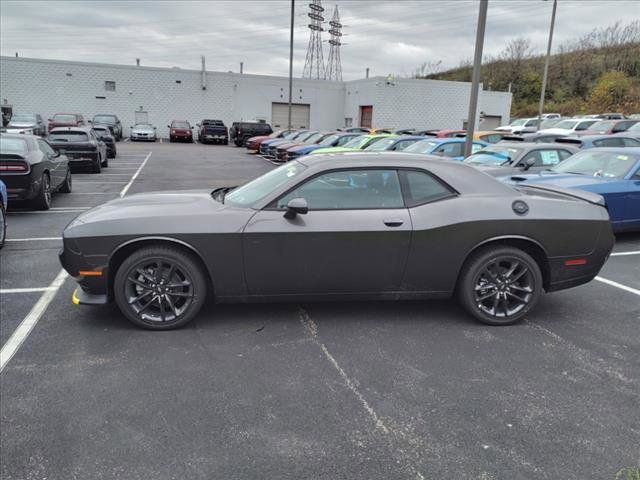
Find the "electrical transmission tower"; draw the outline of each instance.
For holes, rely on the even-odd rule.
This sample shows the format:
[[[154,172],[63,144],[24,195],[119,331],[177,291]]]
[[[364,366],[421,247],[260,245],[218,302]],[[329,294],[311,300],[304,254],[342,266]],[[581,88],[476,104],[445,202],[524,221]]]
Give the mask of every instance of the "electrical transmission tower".
[[[324,78],[324,68],[323,51],[321,33],[324,30],[322,26],[324,19],[322,15],[324,9],[321,4],[321,0],[313,0],[309,5],[309,11],[308,16],[312,21],[307,25],[310,30],[310,37],[303,72],[303,78],[321,79]]]
[[[330,50],[326,68],[325,71],[325,79],[329,80],[342,81],[342,73],[340,52],[342,32],[341,34],[342,25],[340,22],[338,7],[336,4],[333,14],[332,19],[329,23],[330,27],[329,32],[332,38],[329,40]]]

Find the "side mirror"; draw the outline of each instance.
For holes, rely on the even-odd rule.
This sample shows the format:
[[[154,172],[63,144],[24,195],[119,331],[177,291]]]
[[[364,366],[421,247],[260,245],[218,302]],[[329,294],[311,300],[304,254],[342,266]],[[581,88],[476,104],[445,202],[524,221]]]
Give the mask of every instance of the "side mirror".
[[[62,151],[54,149],[54,153],[50,155],[50,158],[56,158],[60,157]]]
[[[308,206],[307,201],[303,198],[293,198],[288,202],[286,210],[284,217],[288,219],[292,219],[296,217],[297,214],[308,214]]]
[[[535,165],[535,159],[533,158],[528,158],[525,163],[524,166],[524,170],[526,171],[528,170]]]
[[[169,125],[167,125],[167,128],[171,128],[171,126]]]

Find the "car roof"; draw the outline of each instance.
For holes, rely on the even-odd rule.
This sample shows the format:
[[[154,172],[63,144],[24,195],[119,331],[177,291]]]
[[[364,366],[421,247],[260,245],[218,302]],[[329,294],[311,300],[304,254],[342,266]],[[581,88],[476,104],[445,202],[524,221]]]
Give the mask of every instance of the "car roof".
[[[308,167],[321,171],[333,169],[379,167],[416,169],[429,171],[450,185],[460,193],[467,194],[490,195],[494,194],[513,195],[519,195],[515,190],[472,166],[459,161],[444,159],[438,156],[415,154],[400,152],[358,152],[331,153],[317,154],[295,160]]]
[[[69,126],[65,127],[56,127],[50,130],[50,133],[58,132],[73,131],[81,131],[87,133],[91,132],[89,131],[94,127],[88,126]]]

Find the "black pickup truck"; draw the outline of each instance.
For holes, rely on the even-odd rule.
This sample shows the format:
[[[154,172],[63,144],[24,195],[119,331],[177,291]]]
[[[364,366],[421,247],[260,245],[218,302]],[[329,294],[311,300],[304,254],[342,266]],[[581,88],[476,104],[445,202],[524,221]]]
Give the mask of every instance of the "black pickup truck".
[[[221,120],[204,119],[199,123],[197,124],[198,128],[198,140],[202,143],[221,143],[225,145],[228,144],[228,129]]]

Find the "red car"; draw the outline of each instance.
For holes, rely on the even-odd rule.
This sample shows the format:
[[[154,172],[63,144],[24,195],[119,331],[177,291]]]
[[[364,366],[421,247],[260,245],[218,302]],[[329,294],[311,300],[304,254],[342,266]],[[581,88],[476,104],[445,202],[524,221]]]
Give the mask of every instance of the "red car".
[[[424,132],[424,135],[429,136],[433,136],[439,138],[451,138],[455,137],[459,134],[466,134],[466,130],[429,130]]]
[[[61,127],[76,127],[85,125],[85,121],[83,115],[79,114],[71,113],[57,113],[53,115],[53,117],[48,119],[48,131],[50,131],[54,128]]]
[[[177,141],[185,141],[191,143],[193,142],[193,134],[192,130],[193,128],[188,121],[174,120],[168,125],[169,131],[169,139],[171,143]]]
[[[279,138],[283,138],[287,134],[294,130],[280,130],[274,132],[267,136],[257,136],[249,138],[246,142],[246,147],[248,151],[252,153],[256,153],[259,151],[260,145],[263,141],[270,139]]]

